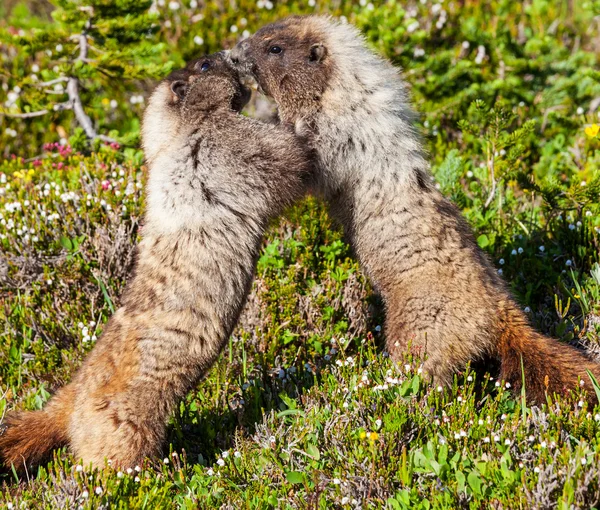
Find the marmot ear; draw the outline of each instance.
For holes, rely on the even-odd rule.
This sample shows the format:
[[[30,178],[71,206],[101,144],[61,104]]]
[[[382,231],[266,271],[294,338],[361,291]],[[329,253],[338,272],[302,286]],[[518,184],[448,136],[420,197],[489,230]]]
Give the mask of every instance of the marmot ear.
[[[185,96],[185,94],[187,90],[187,85],[184,81],[178,80],[171,84],[171,90],[181,101]]]
[[[309,61],[313,63],[318,63],[323,60],[327,53],[326,47],[321,43],[316,43],[311,46],[310,50]]]

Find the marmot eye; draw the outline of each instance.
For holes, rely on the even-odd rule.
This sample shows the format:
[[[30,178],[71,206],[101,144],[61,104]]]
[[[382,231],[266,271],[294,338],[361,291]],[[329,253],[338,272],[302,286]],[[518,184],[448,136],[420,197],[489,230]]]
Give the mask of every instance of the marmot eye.
[[[278,54],[282,52],[282,48],[279,46],[278,46],[275,45],[270,47],[269,52],[273,54]]]
[[[201,71],[207,71],[210,67],[210,63],[208,62],[203,62],[200,68]]]

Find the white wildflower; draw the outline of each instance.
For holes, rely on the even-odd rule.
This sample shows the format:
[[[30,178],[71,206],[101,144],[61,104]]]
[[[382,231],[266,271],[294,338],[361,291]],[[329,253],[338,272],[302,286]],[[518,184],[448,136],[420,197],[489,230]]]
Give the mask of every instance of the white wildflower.
[[[416,21],[414,21],[414,22],[409,25],[408,24],[407,31],[410,33],[412,33],[416,31],[419,27],[419,23]]]

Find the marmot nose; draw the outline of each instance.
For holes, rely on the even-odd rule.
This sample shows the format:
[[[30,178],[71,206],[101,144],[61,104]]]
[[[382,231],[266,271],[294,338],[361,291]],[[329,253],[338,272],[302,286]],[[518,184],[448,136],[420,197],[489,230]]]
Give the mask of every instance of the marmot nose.
[[[231,51],[229,55],[231,61],[235,64],[239,64],[244,57],[247,50],[249,46],[248,42],[242,41],[236,45]]]

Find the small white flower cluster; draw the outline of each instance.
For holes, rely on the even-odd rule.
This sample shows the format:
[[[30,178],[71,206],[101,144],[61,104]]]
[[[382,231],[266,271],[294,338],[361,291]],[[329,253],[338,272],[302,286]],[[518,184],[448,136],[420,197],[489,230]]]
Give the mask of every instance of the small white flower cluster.
[[[258,0],[256,4],[259,9],[264,8],[268,10],[272,10],[274,6],[274,4],[269,0]]]
[[[19,86],[15,86],[12,91],[8,92],[7,97],[7,99],[4,104],[6,108],[10,108],[15,105],[20,95],[21,89]]]
[[[439,4],[434,4],[431,9],[433,14],[437,14],[439,11],[439,17],[436,23],[436,27],[439,31],[443,28],[447,21],[447,11],[443,9],[441,5]]]
[[[479,45],[477,49],[477,53],[475,59],[475,63],[478,65],[482,64],[483,61],[486,56],[486,50],[484,46],[483,45]]]
[[[78,202],[81,198],[73,191],[69,191],[61,194],[60,197],[63,203],[71,202],[74,203]]]
[[[87,326],[80,322],[78,324],[78,328],[81,330],[82,340],[85,343],[91,341],[95,342],[97,340],[97,336],[95,335],[96,325],[96,321],[91,321]]]
[[[378,385],[373,386],[373,391],[383,391],[387,390],[391,387],[399,385],[403,383],[404,381],[403,379],[391,377],[390,375],[387,375],[384,384]]]
[[[415,21],[408,25],[406,29],[408,33],[412,33],[416,31],[418,29],[420,25],[419,25],[418,21]]]
[[[201,36],[197,35],[196,35],[193,40],[196,45],[200,46],[204,44],[204,40]]]
[[[22,210],[22,204],[18,201],[14,201],[16,202],[9,202],[5,204],[5,210],[10,213],[15,212],[13,211],[18,211]]]
[[[459,430],[461,431],[457,433],[455,433],[454,437],[457,441],[458,440],[464,437],[467,437],[467,433],[463,430]]]
[[[16,137],[18,134],[16,130],[10,128],[6,128],[5,130],[5,134],[10,137]]]
[[[418,11],[419,10],[415,7],[407,7],[404,17],[406,19],[416,19],[419,14]]]
[[[355,364],[353,357],[347,357],[347,359],[345,360],[336,360],[336,365],[340,367],[344,366],[348,366],[353,367]]]
[[[226,463],[225,461],[229,456],[229,451],[223,451],[218,459],[217,458],[216,464],[221,467],[224,467]],[[212,467],[207,470],[207,476],[215,476],[215,471]],[[241,452],[236,450],[233,454],[235,458],[241,458]],[[275,442],[275,438],[271,436],[270,440],[271,444]]]
[[[144,97],[141,95],[134,95],[130,97],[130,103],[133,104],[140,104],[144,103]]]

